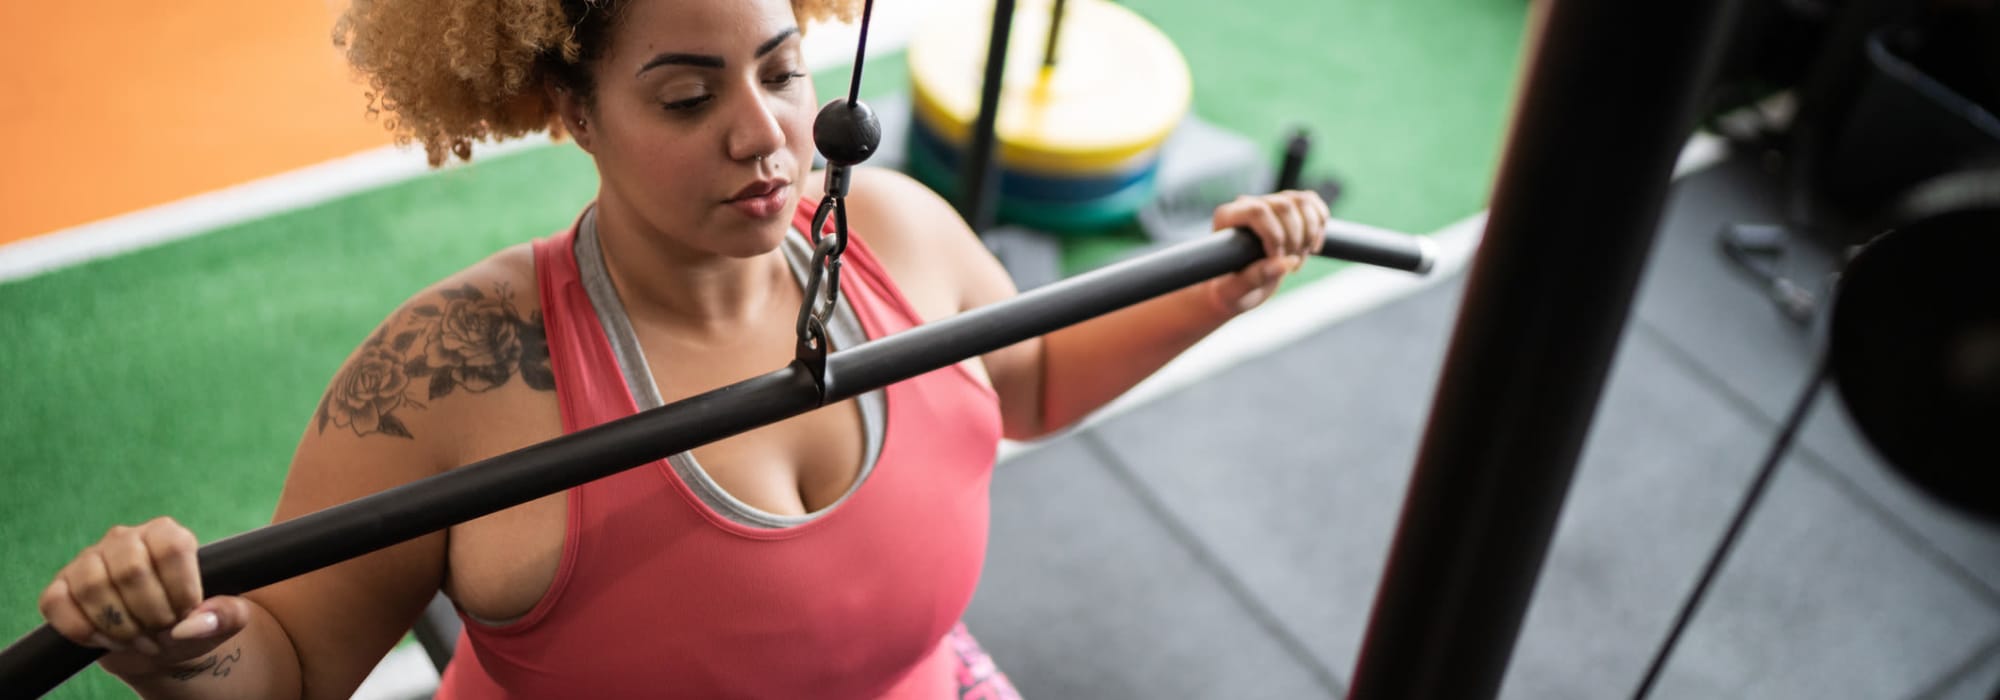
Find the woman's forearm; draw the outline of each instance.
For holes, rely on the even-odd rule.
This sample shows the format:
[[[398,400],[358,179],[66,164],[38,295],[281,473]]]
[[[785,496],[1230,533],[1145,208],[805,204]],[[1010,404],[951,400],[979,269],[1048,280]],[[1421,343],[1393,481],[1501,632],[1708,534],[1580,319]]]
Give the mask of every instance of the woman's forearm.
[[[1118,397],[1236,315],[1217,301],[1209,284],[1199,284],[1044,336],[1040,433],[1062,430]]]
[[[262,606],[250,600],[251,622],[235,635],[208,653],[177,665],[173,670],[136,676],[119,676],[142,697],[155,700],[294,699],[301,695],[300,666],[292,643],[280,623]]]

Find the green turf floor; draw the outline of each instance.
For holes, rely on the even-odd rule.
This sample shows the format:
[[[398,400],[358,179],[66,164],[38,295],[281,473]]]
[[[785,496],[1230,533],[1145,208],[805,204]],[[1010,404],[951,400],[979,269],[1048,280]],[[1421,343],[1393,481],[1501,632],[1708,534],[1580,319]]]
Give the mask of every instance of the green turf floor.
[[[0,415],[0,548],[0,644],[39,624],[34,599],[54,570],[111,526],[171,513],[208,541],[266,523],[296,440],[335,366],[387,312],[420,287],[505,245],[546,234],[566,223],[594,192],[591,163],[571,146],[525,150],[187,240],[0,286],[0,375],[8,385]],[[1347,186],[1337,216],[1412,231],[1430,231],[1483,208],[1510,97],[1526,3],[1515,0],[1266,0],[1229,6],[1192,0],[1137,0],[1126,3],[1160,25],[1183,49],[1192,67],[1198,116],[1249,136],[1273,153],[1287,128],[1307,125],[1318,137],[1309,175],[1336,175]],[[128,692],[94,668],[56,697],[124,697]],[[870,91],[900,90],[907,77],[897,56],[869,62]],[[1129,241],[1071,243],[1070,264],[1082,267],[1117,254]],[[844,70],[815,76],[824,99],[846,78]]]

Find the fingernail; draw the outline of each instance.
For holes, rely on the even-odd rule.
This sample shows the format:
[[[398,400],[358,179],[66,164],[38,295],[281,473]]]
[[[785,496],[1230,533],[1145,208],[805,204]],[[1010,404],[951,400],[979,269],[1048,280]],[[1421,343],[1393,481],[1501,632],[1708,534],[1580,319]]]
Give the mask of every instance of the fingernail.
[[[125,646],[99,633],[93,633],[89,640],[91,645],[111,651],[125,651]]]
[[[151,640],[141,636],[134,639],[132,644],[134,648],[143,653],[149,655],[158,655],[161,650],[159,646]]]
[[[219,620],[214,612],[201,612],[186,619],[176,625],[170,632],[171,637],[178,640],[186,640],[204,637],[213,633],[219,628]]]

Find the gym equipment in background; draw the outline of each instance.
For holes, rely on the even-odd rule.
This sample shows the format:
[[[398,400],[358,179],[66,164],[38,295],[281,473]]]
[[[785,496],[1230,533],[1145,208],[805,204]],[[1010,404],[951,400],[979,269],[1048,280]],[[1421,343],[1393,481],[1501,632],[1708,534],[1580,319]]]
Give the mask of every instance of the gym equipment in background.
[[[1846,408],[1861,433],[1891,468],[1938,500],[2000,526],[2000,372],[2000,223],[2000,168],[1958,172],[1936,179],[1914,192],[1905,208],[1905,222],[1863,247],[1840,275],[1828,333],[1829,371]]]
[[[998,33],[983,4],[969,4],[929,17],[908,48],[913,116],[907,139],[910,173],[953,201],[963,201],[984,183],[966,187],[966,172],[984,167],[982,136],[990,137],[997,169],[998,220],[1065,234],[1096,232],[1131,219],[1156,190],[1160,147],[1188,112],[1192,87],[1185,59],[1166,36],[1132,11],[1103,0],[1031,0],[1016,7],[1008,0],[993,6],[1000,21],[1012,20],[1006,31]],[[1010,31],[1046,38],[1040,46],[1003,40]],[[983,91],[991,93],[991,135],[982,130]],[[986,228],[977,216],[967,215],[977,229]]]
[[[1840,273],[1822,358],[1815,363],[1766,456],[1643,675],[1633,698],[1646,699],[1773,479],[1824,384],[1831,379],[1859,431],[1889,467],[1934,498],[1988,522],[2000,524],[2000,440],[1993,431],[2000,423],[2000,278],[1992,269],[2000,260],[2000,167],[1954,171],[1918,186],[1892,208],[1894,224],[1863,247]]]
[[[1764,286],[1786,317],[1803,326],[1817,317],[1825,285],[1812,278],[1847,247],[1868,241],[1890,220],[1885,209],[1924,180],[1960,169],[2000,160],[2000,5],[1976,2],[1923,4],[1881,0],[1768,0],[1759,16],[1766,24],[1785,28],[1780,41],[1759,43],[1756,36],[1738,39],[1733,56],[1737,72],[1715,90],[1743,101],[1751,84],[1784,108],[1774,115],[1755,105],[1710,122],[1742,149],[1763,154],[1785,186],[1781,220],[1730,223],[1717,232],[1722,253]]]

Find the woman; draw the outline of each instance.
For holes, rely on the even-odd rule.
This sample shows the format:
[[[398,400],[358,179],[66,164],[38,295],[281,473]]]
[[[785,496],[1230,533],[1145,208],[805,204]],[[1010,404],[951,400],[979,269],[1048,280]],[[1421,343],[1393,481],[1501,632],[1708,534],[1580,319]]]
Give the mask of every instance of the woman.
[[[57,574],[40,601],[45,618],[69,640],[111,651],[99,663],[147,697],[347,697],[440,589],[468,622],[439,697],[603,696],[903,698],[1008,697],[1013,693],[957,622],[976,584],[986,538],[987,481],[999,438],[1032,439],[1065,427],[1123,392],[1221,323],[1264,300],[1317,242],[1327,208],[1308,192],[1240,199],[1216,211],[1215,227],[1250,226],[1271,256],[1231,275],[764,428],[238,597],[203,598],[196,571],[194,535],[166,518],[114,530]],[[414,295],[353,353],[332,382],[298,448],[274,518],[281,521],[784,366],[792,357],[808,214],[824,184],[810,169],[815,99],[798,51],[800,24],[855,8],[778,0],[356,0],[335,31],[400,136],[423,141],[436,163],[478,138],[514,136],[544,128],[567,134],[596,161],[602,189],[574,226],[550,238],[508,248]],[[943,200],[899,174],[860,169],[848,201],[852,234],[832,343],[849,345],[1011,297],[1010,279]]]

